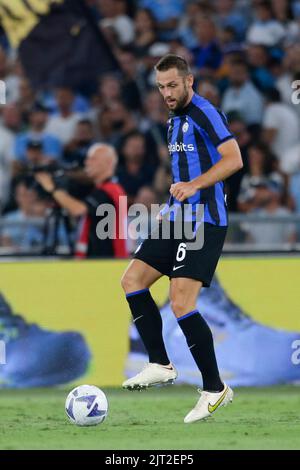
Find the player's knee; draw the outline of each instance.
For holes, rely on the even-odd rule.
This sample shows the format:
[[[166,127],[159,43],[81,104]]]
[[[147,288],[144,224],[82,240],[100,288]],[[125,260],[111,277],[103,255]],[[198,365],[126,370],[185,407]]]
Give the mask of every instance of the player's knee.
[[[128,271],[130,272],[125,272],[121,279],[121,285],[125,293],[128,293],[133,292],[140,289],[141,287],[138,277],[132,272]]]
[[[182,316],[187,314],[192,311],[196,309],[194,302],[187,298],[184,292],[180,292],[180,290],[174,292],[172,296],[171,294],[170,302],[172,310],[176,317],[176,318],[180,318]]]
[[[175,298],[171,299],[171,306],[172,310],[177,318],[185,314],[185,306],[184,299],[179,297],[173,297]]]
[[[129,290],[131,286],[133,283],[133,277],[128,273],[124,273],[121,279],[121,285],[123,289],[125,292],[129,292]]]

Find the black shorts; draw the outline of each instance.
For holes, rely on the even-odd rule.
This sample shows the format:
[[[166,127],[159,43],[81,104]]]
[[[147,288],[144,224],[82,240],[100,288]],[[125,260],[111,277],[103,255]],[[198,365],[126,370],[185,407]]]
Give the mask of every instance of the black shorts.
[[[198,249],[192,249],[188,248],[188,243],[192,240],[187,240],[184,235],[179,239],[174,238],[174,223],[171,222],[170,239],[165,239],[161,233],[161,223],[158,229],[152,233],[150,238],[146,239],[137,249],[133,257],[144,262],[170,278],[184,277],[198,280],[202,282],[204,287],[209,287],[222,251],[227,231],[227,226],[217,226],[204,222],[204,240],[202,248]],[[158,238],[153,238],[154,232]]]

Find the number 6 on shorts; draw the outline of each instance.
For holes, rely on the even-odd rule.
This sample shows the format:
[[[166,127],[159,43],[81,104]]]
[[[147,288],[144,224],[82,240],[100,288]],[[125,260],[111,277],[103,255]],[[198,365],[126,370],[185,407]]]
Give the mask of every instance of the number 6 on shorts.
[[[179,262],[183,261],[186,255],[186,243],[180,243],[178,247],[178,248],[176,256],[176,260]]]

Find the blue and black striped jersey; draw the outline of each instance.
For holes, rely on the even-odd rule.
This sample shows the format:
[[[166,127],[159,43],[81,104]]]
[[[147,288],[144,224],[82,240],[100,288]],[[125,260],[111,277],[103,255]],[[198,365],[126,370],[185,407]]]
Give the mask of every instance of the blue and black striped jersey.
[[[207,100],[195,93],[194,94],[191,101],[185,108],[170,114],[168,122],[168,147],[171,158],[172,173],[174,183],[179,182],[187,182],[207,171],[216,163],[220,160],[221,156],[217,149],[219,145],[228,140],[234,138],[228,128],[226,116],[222,112],[218,110]],[[204,204],[204,221],[216,225],[223,226],[227,226],[227,212],[223,182],[218,182],[213,186],[206,189],[200,190],[192,197],[185,201],[184,204],[190,203],[192,210],[192,214],[196,214],[197,204]],[[183,204],[171,196],[169,206],[180,206]],[[171,220],[175,217],[173,212]]]

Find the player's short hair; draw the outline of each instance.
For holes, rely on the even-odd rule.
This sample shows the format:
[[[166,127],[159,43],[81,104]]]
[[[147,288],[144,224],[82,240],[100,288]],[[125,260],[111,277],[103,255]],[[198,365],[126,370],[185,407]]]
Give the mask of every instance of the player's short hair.
[[[168,54],[164,56],[163,56],[154,67],[155,71],[166,71],[170,69],[175,68],[183,75],[187,75],[191,73],[189,66],[186,60],[182,57],[178,55],[174,54]]]

